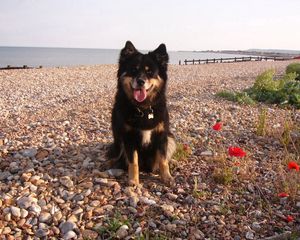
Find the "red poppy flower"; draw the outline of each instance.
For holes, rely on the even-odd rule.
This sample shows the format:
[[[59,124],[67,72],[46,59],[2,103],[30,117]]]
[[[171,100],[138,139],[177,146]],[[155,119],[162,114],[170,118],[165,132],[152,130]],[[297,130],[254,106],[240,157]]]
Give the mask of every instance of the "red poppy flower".
[[[288,169],[293,170],[291,169],[296,169],[294,170],[299,171],[299,166],[296,162],[292,161],[288,163]]]
[[[213,130],[218,131],[220,131],[222,127],[222,123],[221,122],[217,122],[214,126],[213,124],[213,128],[212,126]]]
[[[230,156],[235,157],[242,157],[246,156],[246,152],[244,152],[241,148],[237,147],[229,147],[228,152]]]
[[[291,222],[295,219],[290,215],[289,214],[286,218],[287,223],[288,222]]]
[[[187,144],[183,144],[183,149],[184,151],[188,151],[189,150],[189,146]]]
[[[279,192],[278,197],[282,198],[287,197],[290,195],[284,192],[281,193],[280,194]]]

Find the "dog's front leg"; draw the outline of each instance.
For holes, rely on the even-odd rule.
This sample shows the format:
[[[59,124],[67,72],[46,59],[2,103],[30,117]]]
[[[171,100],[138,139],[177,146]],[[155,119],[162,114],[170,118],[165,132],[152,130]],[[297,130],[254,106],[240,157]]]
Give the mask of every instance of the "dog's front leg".
[[[128,160],[128,184],[131,186],[138,186],[139,184],[139,171],[138,158],[138,154],[136,150],[134,150],[131,158],[129,159]]]
[[[168,185],[174,185],[174,180],[170,173],[169,164],[169,162],[165,155],[161,153],[158,150],[156,157],[156,159],[159,163],[159,169],[160,175],[162,182]]]
[[[167,137],[167,141],[164,141],[168,144],[163,145],[157,152],[156,156],[156,160],[159,164],[159,168],[161,180],[166,184],[171,186],[175,184],[174,178],[172,177],[170,173],[169,162],[176,148],[176,144],[172,137]]]
[[[124,144],[125,146],[125,150],[126,158],[128,166],[128,184],[131,186],[138,186],[139,184],[139,170],[138,157],[138,153],[135,147],[133,147],[134,144],[130,141],[129,141]]]

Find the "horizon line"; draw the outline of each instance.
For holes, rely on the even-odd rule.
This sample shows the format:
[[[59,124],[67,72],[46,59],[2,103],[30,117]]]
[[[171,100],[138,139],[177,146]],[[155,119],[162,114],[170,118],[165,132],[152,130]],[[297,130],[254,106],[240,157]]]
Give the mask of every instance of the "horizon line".
[[[220,49],[214,50],[210,49],[202,50],[169,50],[167,51],[180,52],[209,52],[228,51],[236,51],[234,52],[243,51],[288,51],[292,51],[299,52],[300,54],[300,50],[293,49],[267,48],[251,48],[247,49]],[[99,49],[106,50],[120,50],[124,47],[120,48],[107,48],[87,47],[63,47],[43,46],[10,46],[0,45],[0,47],[15,48],[50,48],[69,49],[90,49],[101,50]],[[148,49],[137,49],[140,51],[151,51]]]

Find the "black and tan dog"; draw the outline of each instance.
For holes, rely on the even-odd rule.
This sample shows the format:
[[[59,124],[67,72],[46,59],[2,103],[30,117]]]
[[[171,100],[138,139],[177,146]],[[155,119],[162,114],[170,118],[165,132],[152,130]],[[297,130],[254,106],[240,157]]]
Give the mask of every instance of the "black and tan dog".
[[[120,168],[128,169],[129,185],[139,185],[139,171],[152,172],[159,170],[162,181],[167,184],[173,184],[174,182],[169,169],[169,162],[176,147],[175,142],[169,129],[169,117],[166,102],[167,64],[169,59],[165,45],[161,44],[157,49],[147,54],[143,54],[138,51],[130,41],[127,41],[125,47],[121,50],[119,62],[117,91],[115,99],[115,103],[112,112],[112,126],[114,141],[109,150],[108,155],[117,165]]]

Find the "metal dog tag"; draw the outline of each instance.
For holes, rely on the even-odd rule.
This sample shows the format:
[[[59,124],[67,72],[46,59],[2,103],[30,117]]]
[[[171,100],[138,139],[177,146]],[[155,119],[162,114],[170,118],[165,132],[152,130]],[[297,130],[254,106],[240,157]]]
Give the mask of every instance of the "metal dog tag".
[[[154,114],[153,113],[149,113],[148,115],[148,119],[153,119],[154,118]]]
[[[148,114],[148,119],[154,119],[154,115],[153,112],[154,112],[151,106],[150,107],[150,112]]]

